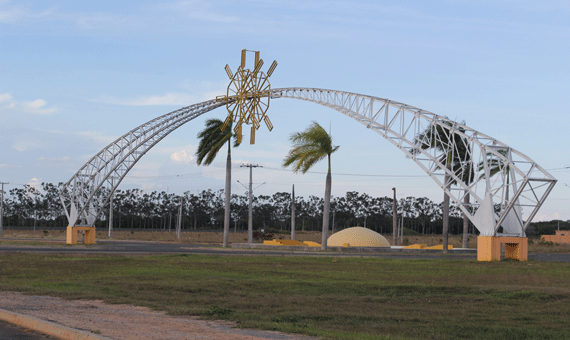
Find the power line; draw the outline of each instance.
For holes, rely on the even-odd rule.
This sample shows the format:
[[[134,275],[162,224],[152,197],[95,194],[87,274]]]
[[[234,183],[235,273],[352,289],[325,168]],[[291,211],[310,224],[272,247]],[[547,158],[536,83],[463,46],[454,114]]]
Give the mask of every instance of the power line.
[[[559,168],[545,169],[548,171],[563,170],[570,170],[570,166],[565,166],[561,168]]]
[[[338,173],[332,172],[331,175],[339,176],[349,176],[370,177],[379,177],[400,178],[423,178],[426,176],[412,175],[383,175],[365,174],[343,173]],[[293,170],[276,168],[266,167],[264,168],[267,169],[279,171],[282,171],[293,172]],[[327,172],[306,171],[308,172],[306,173],[321,174],[327,174]]]
[[[213,175],[223,173],[225,172],[225,168],[224,170],[218,170],[206,172],[189,173],[181,174],[168,175],[156,176],[128,176],[124,179],[160,179],[158,180],[167,179],[184,179],[191,178],[210,177],[206,175],[212,174]],[[333,172],[332,175],[339,176],[373,177],[388,178],[425,178],[425,176],[417,175],[385,175],[369,174],[347,173],[337,173]],[[293,172],[294,170],[269,167],[262,167],[265,169],[277,171]],[[308,171],[306,173],[317,174],[327,174],[326,172]],[[238,170],[244,167],[243,165],[241,166],[234,165],[232,168]]]

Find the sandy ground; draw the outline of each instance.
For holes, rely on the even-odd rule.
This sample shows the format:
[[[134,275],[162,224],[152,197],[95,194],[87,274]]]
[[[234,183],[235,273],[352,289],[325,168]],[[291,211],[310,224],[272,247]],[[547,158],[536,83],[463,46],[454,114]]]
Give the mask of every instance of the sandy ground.
[[[302,340],[313,340],[317,338],[296,335],[292,335],[276,332],[234,328],[235,324],[230,322],[201,320],[197,317],[179,316],[169,316],[162,312],[154,311],[145,307],[138,307],[127,305],[114,305],[106,304],[100,301],[68,300],[45,296],[32,296],[14,292],[0,292],[0,308],[49,321],[69,327],[95,333],[107,337],[118,340],[129,339],[146,340],[213,339],[226,339],[245,340],[266,339],[289,340],[297,339]]]

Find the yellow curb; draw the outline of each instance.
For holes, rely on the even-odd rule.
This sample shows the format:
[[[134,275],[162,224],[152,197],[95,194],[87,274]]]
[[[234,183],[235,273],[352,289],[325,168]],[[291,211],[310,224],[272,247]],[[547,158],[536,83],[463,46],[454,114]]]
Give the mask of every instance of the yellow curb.
[[[21,314],[0,309],[0,319],[13,324],[49,335],[57,337],[64,340],[113,340],[113,339],[74,329],[51,322],[28,316]]]

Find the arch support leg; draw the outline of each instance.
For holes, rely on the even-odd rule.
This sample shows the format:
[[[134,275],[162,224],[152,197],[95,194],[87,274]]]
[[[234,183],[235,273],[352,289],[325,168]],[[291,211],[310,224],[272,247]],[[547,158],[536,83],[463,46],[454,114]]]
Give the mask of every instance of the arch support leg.
[[[85,233],[84,240],[84,244],[96,244],[96,227],[84,227],[68,226],[66,236],[66,244],[78,244],[78,231],[84,231]]]
[[[477,240],[477,257],[478,261],[501,261],[501,244],[505,244],[505,259],[512,259],[520,261],[528,261],[528,237],[506,237],[484,236],[479,236]]]

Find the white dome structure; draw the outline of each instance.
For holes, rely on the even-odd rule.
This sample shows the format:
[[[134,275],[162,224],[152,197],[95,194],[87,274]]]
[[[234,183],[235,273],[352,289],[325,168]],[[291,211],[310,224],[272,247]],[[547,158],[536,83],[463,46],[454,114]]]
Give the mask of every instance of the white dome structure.
[[[330,236],[327,241],[327,246],[334,246],[367,247],[390,247],[390,244],[385,237],[378,233],[366,228],[360,227],[354,227],[345,229]]]

